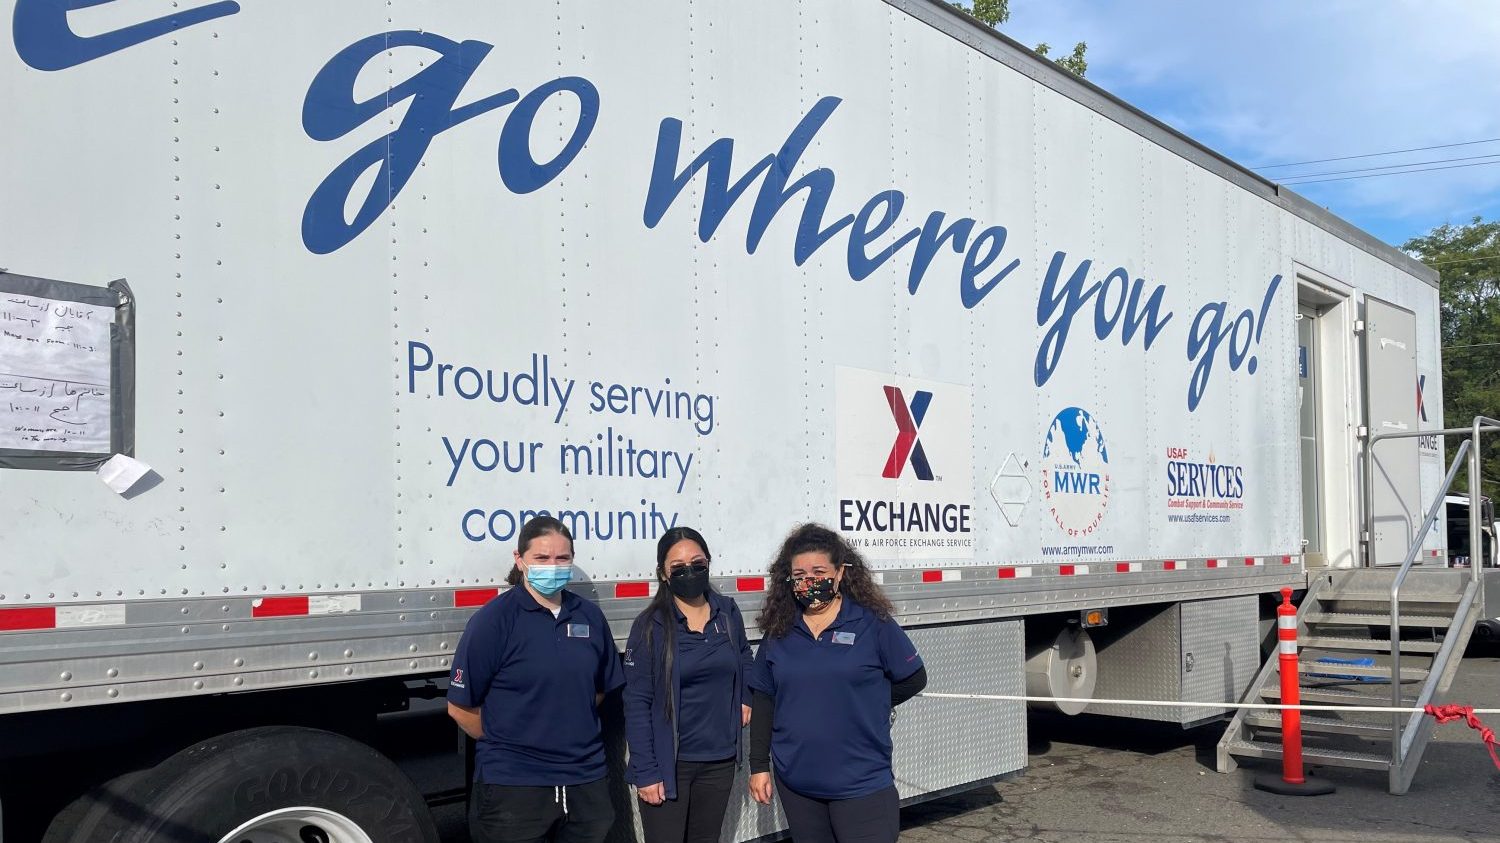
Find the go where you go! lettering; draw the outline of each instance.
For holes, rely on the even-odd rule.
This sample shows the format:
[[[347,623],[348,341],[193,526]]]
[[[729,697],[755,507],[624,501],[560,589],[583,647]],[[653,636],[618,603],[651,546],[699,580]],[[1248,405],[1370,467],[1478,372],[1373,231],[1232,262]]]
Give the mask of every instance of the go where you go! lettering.
[[[789,121],[789,131],[777,150],[747,151],[729,136],[718,136],[700,149],[685,149],[681,118],[661,117],[641,204],[641,221],[654,230],[667,218],[694,213],[682,199],[694,183],[700,196],[696,234],[702,242],[723,235],[724,221],[736,207],[749,207],[743,231],[745,252],[755,254],[774,221],[783,216],[797,219],[790,257],[799,266],[820,252],[840,252],[850,281],[863,282],[888,262],[903,266],[908,294],[945,286],[963,310],[1024,294],[1023,278],[1040,279],[1034,319],[1043,336],[1034,354],[1033,379],[1038,388],[1049,381],[1076,342],[1074,332],[1150,352],[1176,320],[1185,335],[1181,350],[1192,366],[1184,397],[1189,411],[1196,411],[1219,371],[1254,376],[1263,331],[1282,278],[1272,274],[1258,302],[1201,302],[1191,317],[1177,320],[1168,285],[1060,247],[1044,267],[1028,267],[1020,256],[1032,250],[1011,240],[1007,226],[940,209],[913,209],[898,185],[862,199],[836,194],[837,168],[803,163],[804,154],[845,103],[840,96],[823,96]],[[587,147],[610,110],[598,83],[578,75],[561,75],[523,92],[469,90],[471,80],[494,46],[482,40],[457,41],[430,31],[395,30],[368,35],[337,51],[311,79],[303,100],[302,129],[311,141],[334,144],[391,111],[400,117],[391,130],[347,154],[311,193],[301,220],[302,243],[315,254],[334,253],[361,235],[394,204],[443,132],[479,130],[465,124],[485,114],[500,113],[495,162],[502,188],[518,196],[544,189],[571,166],[587,166]],[[38,71],[63,71],[167,35],[187,38],[205,22],[239,15],[237,2],[197,3],[172,14],[86,35],[73,32],[66,17],[71,9],[116,0],[16,0],[12,31],[18,57]],[[367,66],[405,49],[426,53],[417,72],[362,100],[355,89]],[[539,118],[554,126],[558,106],[567,101],[572,127],[561,149],[538,161],[530,141]],[[620,93],[620,112],[642,108],[643,92]],[[1235,287],[1230,279],[1208,278],[1201,288]],[[353,195],[360,184],[369,184],[363,197]]]

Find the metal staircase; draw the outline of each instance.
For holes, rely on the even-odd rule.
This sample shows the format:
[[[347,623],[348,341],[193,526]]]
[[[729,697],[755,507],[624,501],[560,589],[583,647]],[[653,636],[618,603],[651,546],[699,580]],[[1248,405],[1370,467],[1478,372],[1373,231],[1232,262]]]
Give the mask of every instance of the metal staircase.
[[[1442,511],[1444,497],[1468,455],[1471,490],[1478,490],[1477,449],[1470,448],[1483,432],[1500,431],[1500,422],[1480,417],[1471,428],[1436,433],[1469,437],[1458,449],[1446,478],[1400,567],[1331,570],[1312,575],[1298,611],[1298,640],[1301,648],[1298,682],[1302,704],[1360,707],[1369,706],[1414,707],[1442,703],[1459,666],[1474,626],[1484,610],[1479,564],[1469,570],[1415,567],[1425,536]],[[1304,762],[1312,766],[1345,767],[1387,771],[1391,794],[1408,791],[1436,722],[1422,713],[1334,712],[1305,712],[1301,720]],[[1222,773],[1234,769],[1237,758],[1281,759],[1280,711],[1240,709],[1218,745],[1217,767]],[[1250,687],[1245,702],[1280,702],[1279,661],[1273,652]],[[1478,516],[1471,516],[1471,547],[1480,548]],[[1417,434],[1389,434],[1369,439],[1366,457],[1378,440]],[[1471,513],[1478,513],[1477,491],[1472,491]]]
[[[1477,588],[1466,570],[1412,570],[1403,585],[1399,634],[1399,682],[1393,683],[1390,592],[1397,570],[1355,569],[1319,574],[1311,583],[1298,614],[1301,655],[1299,683],[1304,704],[1347,706],[1416,706],[1442,702],[1457,670],[1478,614]],[[1401,794],[1409,788],[1435,721],[1421,714],[1392,715],[1366,712],[1313,712],[1302,715],[1303,757],[1309,765],[1346,767],[1390,771],[1389,792]],[[1218,770],[1232,770],[1237,757],[1281,758],[1280,713],[1274,710],[1241,710],[1233,719],[1218,747]],[[1266,662],[1246,701],[1280,702],[1280,679],[1275,655]],[[1392,735],[1400,734],[1400,748],[1393,750]]]

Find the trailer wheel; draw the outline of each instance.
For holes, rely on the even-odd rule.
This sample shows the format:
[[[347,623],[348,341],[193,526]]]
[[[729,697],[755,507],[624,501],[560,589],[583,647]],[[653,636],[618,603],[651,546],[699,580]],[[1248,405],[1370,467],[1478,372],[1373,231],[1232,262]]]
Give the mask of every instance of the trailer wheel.
[[[49,825],[40,843],[86,843],[100,839],[102,823],[111,822],[110,817],[124,805],[130,804],[131,789],[150,771],[140,770],[124,774],[97,786],[84,793],[55,816]]]
[[[297,727],[265,727],[230,733],[202,742],[173,756],[136,781],[90,840],[114,843],[410,843],[438,843],[437,832],[422,795],[390,761],[368,746],[329,732]]]

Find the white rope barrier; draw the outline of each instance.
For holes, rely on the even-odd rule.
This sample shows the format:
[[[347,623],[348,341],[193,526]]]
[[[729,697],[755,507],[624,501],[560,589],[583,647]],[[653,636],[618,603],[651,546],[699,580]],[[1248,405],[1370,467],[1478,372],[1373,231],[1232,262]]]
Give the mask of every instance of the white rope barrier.
[[[1277,710],[1294,710],[1318,712],[1411,713],[1421,713],[1426,710],[1421,707],[1318,705],[1291,705],[1275,703],[1240,703],[1088,698],[1070,698],[1016,695],[924,692],[917,695],[924,698],[1013,702],[1078,703],[1085,704],[1207,708],[1222,709]],[[1500,715],[1500,708],[1473,708],[1475,715]]]

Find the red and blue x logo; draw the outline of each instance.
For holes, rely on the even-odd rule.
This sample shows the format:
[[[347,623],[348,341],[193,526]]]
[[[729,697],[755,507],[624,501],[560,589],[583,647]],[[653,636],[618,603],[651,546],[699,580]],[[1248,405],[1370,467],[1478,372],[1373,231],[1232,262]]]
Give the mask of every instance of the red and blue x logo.
[[[883,478],[895,479],[899,477],[908,461],[918,479],[930,481],[934,478],[918,436],[919,429],[932,398],[932,393],[927,391],[916,391],[909,407],[900,388],[893,386],[885,386],[884,390],[898,429],[898,433],[882,473]]]
[[[1425,422],[1429,420],[1425,409],[1424,393],[1426,376],[1419,374],[1417,384],[1417,407],[1419,414],[1420,421]]]

